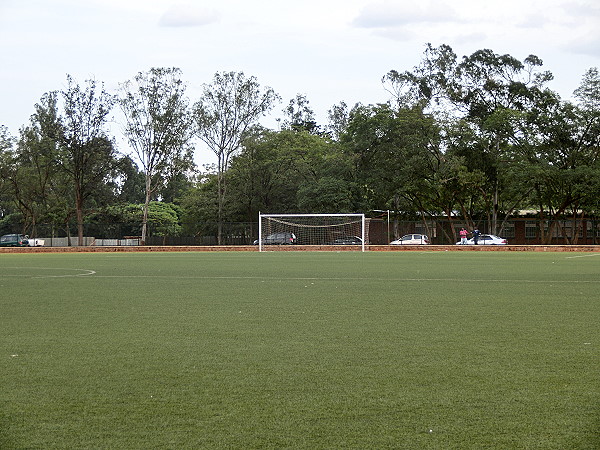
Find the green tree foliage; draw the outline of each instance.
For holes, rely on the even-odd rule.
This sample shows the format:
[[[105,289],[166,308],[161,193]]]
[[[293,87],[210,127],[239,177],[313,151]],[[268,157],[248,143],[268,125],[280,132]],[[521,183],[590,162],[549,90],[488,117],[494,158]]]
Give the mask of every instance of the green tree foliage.
[[[342,213],[355,211],[353,193],[349,188],[348,181],[330,176],[324,176],[313,182],[305,182],[300,185],[297,193],[298,205],[297,207],[299,211],[309,211],[312,213]]]
[[[119,157],[104,128],[115,98],[92,80],[81,86],[68,76],[66,90],[45,94],[16,140],[0,127],[0,230],[30,232],[41,222],[64,226],[67,231],[75,218],[81,239],[83,224],[124,223],[121,227],[104,225],[105,234],[139,235],[152,235],[170,236],[178,233],[212,235],[221,243],[224,222],[255,222],[258,213],[305,213],[394,211],[394,219],[424,219],[444,214],[473,226],[488,222],[487,232],[497,232],[515,211],[533,209],[539,211],[541,237],[547,244],[565,222],[600,213],[600,75],[595,67],[586,72],[575,94],[575,102],[564,101],[546,86],[553,76],[542,68],[542,60],[532,55],[522,60],[484,48],[459,59],[450,46],[426,46],[422,60],[411,70],[389,72],[382,80],[393,98],[386,104],[347,106],[343,101],[330,109],[326,128],[319,126],[306,96],[299,94],[287,104],[279,130],[261,129],[257,121],[272,110],[279,97],[271,88],[262,88],[255,78],[232,72],[216,73],[211,84],[205,84],[199,100],[190,108],[180,70],[155,68],[122,85],[120,103],[124,116],[124,133],[133,155]],[[196,174],[192,161],[192,140],[195,134],[218,156],[214,172]],[[446,240],[453,241],[452,230],[446,230]],[[568,241],[576,243],[576,232]],[[157,200],[168,206],[163,211]]]
[[[242,202],[248,218],[255,218],[259,211],[266,212],[280,211],[289,213],[312,212],[351,211],[354,206],[355,189],[351,179],[352,171],[351,163],[336,144],[328,138],[316,135],[304,130],[298,131],[287,129],[279,132],[266,131],[245,141],[243,153],[234,159],[231,170],[233,184],[243,189]],[[336,193],[330,193],[327,197],[315,198],[312,194],[319,184],[326,184],[329,178],[329,186],[336,185]]]
[[[183,231],[186,235],[193,236],[217,236],[218,232],[216,219],[218,210],[217,187],[217,178],[216,174],[205,174],[195,184],[191,189],[187,190],[181,200],[182,221]]]
[[[305,95],[297,94],[295,98],[289,101],[288,105],[283,111],[286,118],[283,122],[282,126],[296,131],[305,131],[312,134],[320,134],[320,128],[316,123],[314,112],[310,106],[308,100]]]
[[[11,207],[13,203],[8,175],[12,169],[13,163],[14,139],[10,134],[8,129],[4,126],[0,124],[0,220],[4,220],[11,212]],[[5,226],[0,229],[5,230]]]
[[[148,211],[148,222],[150,231],[150,235],[165,237],[168,236],[178,236],[182,230],[180,223],[178,210],[177,206],[171,203],[161,202],[151,202]],[[136,211],[140,210],[139,206]]]
[[[35,107],[35,112],[30,119],[30,125],[22,129],[16,152],[15,152],[11,169],[8,176],[12,183],[14,199],[18,204],[24,219],[24,229],[35,237],[36,233],[36,224],[42,220],[49,221],[51,212],[65,211],[65,206],[63,198],[69,190],[66,185],[68,182],[58,163],[61,153],[61,146],[63,131],[59,116],[57,104],[57,93],[53,92],[44,95]]]
[[[580,86],[574,93],[578,101],[577,109],[580,120],[580,131],[577,135],[579,144],[586,162],[592,169],[592,180],[590,188],[587,192],[586,202],[581,207],[589,214],[597,215],[600,214],[600,163],[599,159],[600,155],[600,74],[597,67],[588,70],[584,76]]]
[[[540,70],[542,60],[531,54],[522,62],[508,54],[497,54],[488,49],[479,50],[459,61],[456,55],[449,46],[445,45],[435,48],[428,44],[421,64],[412,71],[391,71],[383,78],[398,104],[419,104],[434,112],[439,119],[448,137],[448,155],[462,157],[465,165],[473,174],[470,179],[480,179],[476,186],[472,186],[481,197],[474,207],[472,202],[456,205],[471,222],[486,216],[490,223],[490,232],[497,232],[500,225],[498,218],[501,211],[501,193],[507,187],[500,184],[511,180],[503,173],[507,168],[504,163],[511,146],[521,137],[513,122],[514,117],[535,107],[553,95],[544,87],[552,78],[552,73]],[[504,207],[512,208],[502,211],[508,215],[516,208],[516,203],[504,202]],[[474,219],[469,212],[477,214]]]
[[[329,122],[327,128],[329,135],[335,140],[339,140],[341,135],[345,132],[348,125],[349,117],[348,105],[343,101],[338,104],[331,107],[328,112],[328,118]]]
[[[130,156],[124,155],[117,160],[117,171],[118,175],[117,182],[117,200],[121,203],[144,203],[145,199],[145,185],[146,179],[144,173],[140,171],[135,163]]]
[[[578,93],[587,93],[578,106],[557,98],[527,112],[518,123],[521,135],[525,137],[512,147],[513,152],[511,161],[514,166],[519,168],[518,174],[523,185],[528,185],[531,193],[530,202],[537,207],[541,219],[551,221],[546,231],[543,221],[539,232],[545,243],[550,242],[553,229],[561,226],[564,220],[587,214],[596,214],[598,210],[598,198],[600,183],[600,155],[598,121],[599,116],[593,105],[594,81],[589,72],[584,79]],[[572,239],[578,239],[576,233]],[[600,94],[596,89],[596,96]]]
[[[89,218],[89,223],[99,225],[103,227],[114,227],[119,229],[119,234],[123,236],[138,236],[140,231],[140,226],[141,220],[144,214],[145,203],[134,204],[128,203],[109,206],[105,208]],[[162,237],[177,236],[181,233],[182,228],[181,224],[179,208],[174,204],[165,202],[151,201],[148,206],[148,236],[158,236]]]
[[[424,114],[420,107],[394,109],[389,105],[358,106],[351,112],[347,130],[342,136],[342,142],[347,151],[352,155],[356,166],[356,175],[358,183],[362,186],[362,195],[366,202],[367,209],[387,209],[402,210],[408,213],[424,212],[427,208],[425,199],[428,194],[425,181],[431,178],[443,159],[439,145],[439,131],[432,117]]]
[[[292,213],[305,212],[353,212],[363,210],[357,207],[357,191],[353,176],[352,159],[342,152],[338,144],[326,137],[315,135],[303,130],[284,129],[280,131],[258,130],[243,141],[240,153],[232,158],[231,165],[226,174],[228,187],[234,194],[224,210],[224,219],[228,221],[255,222],[259,211]],[[218,207],[216,174],[205,176],[199,184],[186,195],[182,203],[183,209],[188,212],[185,221],[202,227],[213,219]]]

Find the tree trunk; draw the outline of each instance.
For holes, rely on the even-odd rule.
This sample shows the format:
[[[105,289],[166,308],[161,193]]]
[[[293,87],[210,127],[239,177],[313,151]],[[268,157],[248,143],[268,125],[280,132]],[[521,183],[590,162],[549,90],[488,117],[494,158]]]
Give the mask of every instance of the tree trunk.
[[[151,189],[151,179],[147,175],[146,180],[146,190],[145,201],[143,209],[142,225],[141,234],[141,242],[140,242],[142,246],[146,244],[147,225],[148,219],[148,211],[151,194],[150,187]]]
[[[76,217],[78,232],[78,246],[84,246],[84,237],[83,214],[83,200],[80,193],[78,191],[76,194]]]
[[[148,203],[145,203],[143,211],[143,215],[141,233],[141,238],[140,243],[143,247],[146,243],[147,223],[148,207]]]
[[[225,158],[222,150],[218,155],[217,184],[217,201],[218,205],[217,218],[217,244],[222,246],[223,217],[224,199],[224,182]]]
[[[452,215],[452,211],[448,209],[447,208],[445,212],[448,219],[449,227],[452,233],[451,237],[449,233],[444,226],[443,228],[442,226],[442,231],[444,235],[448,242],[448,243],[452,244],[456,242],[457,236],[456,238],[457,234],[454,225],[454,221]]]
[[[499,184],[497,179],[495,183],[493,198],[492,213],[492,221],[490,225],[490,234],[498,234],[499,230],[498,229],[498,212],[499,206],[498,208],[499,196]]]
[[[220,168],[217,179],[218,198],[217,225],[217,244],[222,246],[222,237],[223,207],[223,203],[222,180],[222,173]]]

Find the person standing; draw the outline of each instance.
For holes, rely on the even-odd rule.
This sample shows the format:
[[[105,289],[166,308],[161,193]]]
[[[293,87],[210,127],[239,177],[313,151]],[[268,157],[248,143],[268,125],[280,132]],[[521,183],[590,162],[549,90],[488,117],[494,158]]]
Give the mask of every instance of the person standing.
[[[467,239],[468,231],[463,227],[460,231],[459,233],[460,237],[460,242],[462,245],[466,245],[467,243]]]
[[[474,245],[478,245],[478,241],[480,234],[480,232],[476,226],[472,233],[473,235],[473,237]]]

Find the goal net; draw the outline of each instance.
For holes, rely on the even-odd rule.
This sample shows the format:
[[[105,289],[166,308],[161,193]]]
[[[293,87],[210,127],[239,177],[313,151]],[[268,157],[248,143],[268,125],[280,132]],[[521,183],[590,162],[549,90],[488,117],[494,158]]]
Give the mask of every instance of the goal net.
[[[330,246],[348,246],[364,252],[368,237],[368,223],[363,214],[259,214],[259,236],[258,243],[260,251],[276,248],[275,246],[286,245],[292,246],[297,245]]]

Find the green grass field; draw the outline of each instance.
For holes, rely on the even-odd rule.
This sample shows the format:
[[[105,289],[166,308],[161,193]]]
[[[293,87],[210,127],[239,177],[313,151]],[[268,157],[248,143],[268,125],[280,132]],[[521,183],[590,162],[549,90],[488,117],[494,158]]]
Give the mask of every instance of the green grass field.
[[[0,449],[152,448],[329,449],[599,449],[600,441],[600,253],[450,252],[283,252],[28,254],[0,254]]]

